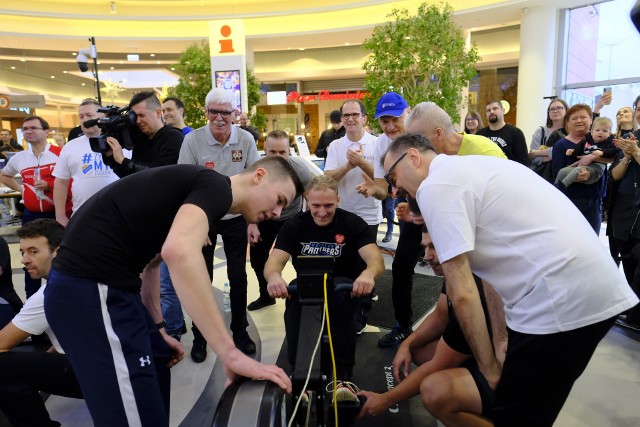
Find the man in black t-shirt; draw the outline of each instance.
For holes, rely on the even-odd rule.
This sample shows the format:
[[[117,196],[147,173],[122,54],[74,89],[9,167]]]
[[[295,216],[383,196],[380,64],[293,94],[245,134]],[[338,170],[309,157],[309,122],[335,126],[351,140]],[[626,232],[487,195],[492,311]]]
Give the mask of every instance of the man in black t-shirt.
[[[273,250],[265,266],[264,275],[268,282],[267,289],[271,297],[282,298],[287,297],[287,283],[282,276],[283,269],[290,257],[297,270],[297,257],[302,255],[333,256],[335,260],[333,272],[333,278],[343,277],[353,281],[353,289],[351,295],[337,292],[329,303],[329,314],[333,325],[332,334],[335,350],[337,374],[338,378],[347,381],[351,379],[353,367],[355,363],[356,319],[361,304],[357,298],[369,295],[373,288],[375,279],[384,273],[384,262],[366,223],[357,215],[339,208],[338,185],[334,179],[325,175],[313,177],[307,191],[307,211],[287,221],[280,230]],[[301,308],[297,298],[291,298],[286,300],[285,325],[288,347],[288,357],[291,364],[295,363]]]
[[[489,123],[487,127],[480,129],[477,134],[488,138],[497,144],[502,150],[508,159],[514,161],[518,162],[528,167],[530,162],[528,154],[528,149],[523,132],[518,128],[504,122],[505,109],[500,101],[490,100],[486,106],[486,116]]]
[[[317,157],[326,158],[328,148],[332,141],[341,138],[346,135],[346,130],[342,123],[341,111],[335,110],[330,113],[331,127],[322,132],[317,144],[315,152]]]
[[[169,165],[177,163],[181,146],[184,138],[182,132],[173,127],[162,122],[162,111],[160,101],[153,92],[140,92],[131,99],[130,104],[131,110],[137,114],[136,127],[132,129],[132,137],[134,144],[132,151],[131,159],[125,157],[120,141],[112,137],[107,138],[107,143],[112,148],[103,155],[104,162],[112,168],[119,177],[124,177],[140,171],[155,167]]]
[[[210,229],[227,213],[241,214],[251,223],[279,216],[281,210],[304,190],[292,167],[284,159],[273,157],[257,161],[243,173],[228,178],[206,168],[193,165],[176,165],[146,170],[120,180],[102,190],[83,205],[70,221],[49,275],[44,304],[48,321],[66,352],[77,376],[95,425],[100,426],[131,425],[169,426],[155,372],[147,325],[155,323],[166,342],[176,352],[172,364],[183,357],[181,344],[166,334],[159,304],[159,266],[161,258],[166,262],[180,300],[222,362],[232,380],[236,375],[272,380],[287,391],[291,389],[290,381],[279,367],[261,365],[235,348],[215,302],[208,273],[201,254]]]

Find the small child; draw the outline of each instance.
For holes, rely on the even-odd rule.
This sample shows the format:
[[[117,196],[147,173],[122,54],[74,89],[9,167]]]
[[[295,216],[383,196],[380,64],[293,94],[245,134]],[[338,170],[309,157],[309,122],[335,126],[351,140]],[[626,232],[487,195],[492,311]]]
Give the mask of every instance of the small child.
[[[612,126],[611,120],[605,117],[599,117],[594,120],[591,132],[586,135],[584,140],[577,145],[575,149],[568,149],[565,155],[575,157],[578,161],[577,157],[589,154],[606,159],[612,159],[616,156],[618,149],[613,143],[614,136],[611,132]],[[602,163],[594,162],[586,166],[580,166],[572,165],[562,168],[558,173],[555,184],[559,189],[564,190],[570,185],[575,182],[579,173],[584,170],[588,170],[590,173],[588,180],[581,182],[585,184],[592,184],[598,181],[602,176],[606,169],[606,165]]]

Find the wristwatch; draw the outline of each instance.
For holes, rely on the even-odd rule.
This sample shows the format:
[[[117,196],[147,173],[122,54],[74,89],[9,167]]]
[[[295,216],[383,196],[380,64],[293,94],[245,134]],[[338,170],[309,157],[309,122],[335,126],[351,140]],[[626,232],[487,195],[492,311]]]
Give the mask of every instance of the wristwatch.
[[[157,329],[159,330],[163,328],[166,328],[167,324],[165,320],[163,319],[162,321],[156,324]]]

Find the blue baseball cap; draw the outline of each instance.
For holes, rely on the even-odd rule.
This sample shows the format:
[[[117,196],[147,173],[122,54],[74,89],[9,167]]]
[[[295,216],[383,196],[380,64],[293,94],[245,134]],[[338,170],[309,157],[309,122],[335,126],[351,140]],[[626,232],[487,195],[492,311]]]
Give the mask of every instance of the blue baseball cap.
[[[397,93],[393,92],[387,92],[381,97],[376,106],[376,110],[374,119],[377,119],[382,116],[390,116],[397,117],[401,116],[404,111],[408,106],[408,104],[404,98]]]

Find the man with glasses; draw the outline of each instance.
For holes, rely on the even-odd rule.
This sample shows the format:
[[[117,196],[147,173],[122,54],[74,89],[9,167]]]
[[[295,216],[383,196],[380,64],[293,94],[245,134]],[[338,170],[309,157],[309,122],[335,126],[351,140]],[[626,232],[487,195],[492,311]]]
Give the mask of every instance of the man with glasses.
[[[528,154],[528,149],[523,132],[518,128],[506,123],[504,119],[505,109],[500,101],[492,100],[486,104],[486,115],[489,125],[479,130],[477,134],[488,138],[498,145],[503,151],[509,160],[518,162],[528,167],[530,162]]]
[[[416,198],[442,265],[450,301],[482,373],[496,393],[493,418],[495,426],[552,426],[575,382],[585,369],[597,345],[613,324],[616,315],[638,303],[638,299],[631,290],[599,239],[572,204],[561,192],[551,191],[535,173],[511,162],[480,156],[439,156],[430,141],[418,134],[405,134],[395,140],[383,158],[386,176],[399,189]],[[503,366],[497,361],[490,339],[472,272],[491,285],[503,300],[508,333],[508,346]],[[544,257],[522,256],[543,250]]]
[[[61,147],[52,145],[47,142],[49,127],[47,121],[38,116],[28,116],[23,120],[22,131],[25,139],[29,145],[28,149],[18,153],[10,159],[0,173],[0,182],[15,191],[21,192],[25,207],[22,217],[22,225],[39,218],[55,218],[55,209],[53,197],[54,179],[52,173],[59,158]],[[25,289],[27,298],[34,294],[39,288],[41,284],[40,278],[32,279],[29,274],[25,271]],[[17,174],[21,175],[22,185],[13,177]],[[67,210],[70,211],[71,206],[69,198],[67,204]]]
[[[233,125],[236,113],[234,94],[230,91],[214,87],[207,95],[205,101],[205,110],[208,120],[206,125],[193,131],[186,136],[180,152],[178,163],[202,165],[230,177],[241,173],[259,158],[254,138],[251,134]],[[246,254],[248,239],[247,221],[240,215],[228,214],[211,228],[209,234],[210,244],[202,250],[210,277],[213,281],[213,256],[218,233],[222,236],[227,265],[227,273],[230,286],[231,318],[230,327],[235,345],[246,354],[256,354],[256,345],[246,331],[248,325],[246,312],[247,298]],[[194,339],[190,357],[197,363],[204,361],[206,357],[206,342],[195,324],[193,325]]]
[[[366,110],[364,104],[358,100],[351,100],[345,102],[340,109],[343,124],[346,130],[346,136],[332,142],[328,148],[324,173],[334,178],[339,183],[340,208],[356,214],[363,218],[369,226],[369,230],[373,237],[377,237],[377,229],[382,219],[380,201],[372,197],[366,197],[358,191],[357,186],[362,182],[363,176],[374,179],[373,169],[375,147],[377,138],[364,130],[367,118]]]
[[[183,139],[182,132],[169,125],[165,125],[162,120],[162,111],[160,101],[153,92],[140,92],[131,99],[129,106],[137,114],[136,128],[132,129],[132,138],[134,143],[131,158],[127,158],[119,141],[112,137],[106,138],[111,149],[103,155],[104,162],[110,166],[119,177],[127,176],[133,173],[155,167],[176,164]],[[135,129],[139,130],[143,135],[134,135]]]

